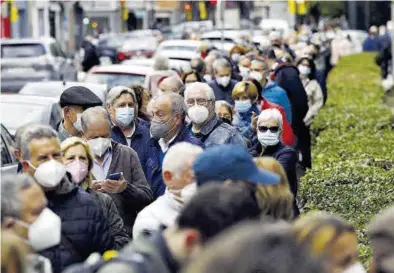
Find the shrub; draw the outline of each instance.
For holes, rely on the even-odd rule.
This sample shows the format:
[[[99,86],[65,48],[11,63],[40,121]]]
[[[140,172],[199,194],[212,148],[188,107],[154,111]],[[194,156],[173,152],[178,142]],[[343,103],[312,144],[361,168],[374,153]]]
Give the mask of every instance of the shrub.
[[[371,219],[382,209],[394,203],[394,133],[391,127],[392,119],[392,114],[389,108],[383,104],[384,91],[380,85],[379,69],[374,63],[374,54],[364,53],[343,58],[335,69],[330,73],[328,81],[328,101],[317,117],[312,127],[313,149],[313,169],[308,171],[301,181],[300,195],[306,204],[303,210],[325,210],[339,215],[350,221],[358,231],[360,247],[360,257],[362,261],[367,262],[371,255],[366,234],[366,228]]]

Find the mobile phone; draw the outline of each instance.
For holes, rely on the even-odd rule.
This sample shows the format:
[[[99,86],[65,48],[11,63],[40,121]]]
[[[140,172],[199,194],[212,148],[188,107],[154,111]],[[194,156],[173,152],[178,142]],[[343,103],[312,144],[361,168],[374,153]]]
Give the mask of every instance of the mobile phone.
[[[114,174],[110,174],[108,177],[108,179],[113,180],[119,180],[121,177],[121,173],[112,173]]]

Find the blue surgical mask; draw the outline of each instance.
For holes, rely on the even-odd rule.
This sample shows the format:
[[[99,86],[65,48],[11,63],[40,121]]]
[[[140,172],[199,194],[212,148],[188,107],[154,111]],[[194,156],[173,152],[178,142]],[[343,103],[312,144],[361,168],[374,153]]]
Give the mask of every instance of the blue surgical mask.
[[[126,107],[124,108],[115,108],[116,114],[116,120],[118,124],[122,127],[126,127],[129,126],[134,119],[135,113],[134,113],[135,111],[133,107]]]
[[[243,101],[237,100],[235,102],[235,108],[238,112],[242,113],[246,113],[247,112],[251,109],[252,105],[250,98],[249,100],[241,100]]]

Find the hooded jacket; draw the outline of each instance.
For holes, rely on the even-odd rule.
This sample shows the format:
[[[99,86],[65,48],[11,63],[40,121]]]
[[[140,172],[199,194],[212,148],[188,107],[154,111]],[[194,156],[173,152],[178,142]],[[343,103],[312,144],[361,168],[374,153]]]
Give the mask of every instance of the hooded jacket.
[[[102,253],[112,248],[114,244],[114,239],[109,229],[109,225],[99,204],[87,193],[71,182],[67,175],[66,175],[55,189],[50,191],[44,192],[48,201],[48,207],[61,218],[61,230],[62,236],[60,244],[40,252],[40,254],[47,258],[51,261],[54,273],[60,273],[63,269],[72,264],[84,261],[91,253],[96,252]]]
[[[282,107],[286,115],[286,117],[289,123],[292,124],[292,115],[291,104],[287,94],[285,90],[277,85],[277,83],[273,81],[271,81],[266,84],[266,85],[262,90],[262,96],[267,100],[272,103],[276,104]]]

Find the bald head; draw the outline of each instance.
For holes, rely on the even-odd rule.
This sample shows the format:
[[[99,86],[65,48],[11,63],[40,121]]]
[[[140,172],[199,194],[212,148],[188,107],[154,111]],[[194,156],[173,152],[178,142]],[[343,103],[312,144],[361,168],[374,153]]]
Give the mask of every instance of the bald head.
[[[84,111],[81,117],[81,123],[83,132],[85,136],[88,140],[99,137],[107,138],[110,137],[111,125],[110,118],[108,112],[103,107],[99,106],[97,107],[90,108]]]
[[[171,76],[166,78],[159,84],[158,88],[164,92],[170,92],[179,93],[177,94],[183,93],[184,89],[184,85],[181,80],[177,77],[175,76]]]

